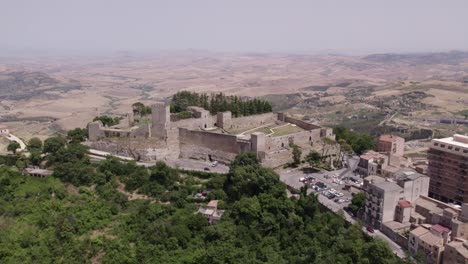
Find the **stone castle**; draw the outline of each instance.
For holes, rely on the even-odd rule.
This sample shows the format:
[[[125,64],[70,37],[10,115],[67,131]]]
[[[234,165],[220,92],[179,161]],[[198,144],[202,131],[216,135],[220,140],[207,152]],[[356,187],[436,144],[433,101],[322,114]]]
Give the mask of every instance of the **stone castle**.
[[[118,126],[106,127],[99,121],[88,123],[89,139],[88,145],[94,149],[110,152],[118,155],[129,156],[142,161],[167,160],[173,160],[178,158],[217,161],[228,164],[237,155],[244,152],[254,152],[261,159],[264,166],[277,167],[292,160],[291,145],[295,144],[301,148],[304,156],[312,149],[319,150],[322,146],[322,138],[326,137],[335,139],[331,128],[325,128],[300,120],[290,117],[283,113],[270,113],[234,118],[230,112],[221,112],[211,116],[209,111],[199,107],[189,107],[192,117],[187,119],[179,119],[176,114],[171,114],[169,104],[162,102],[152,105],[151,118],[144,119],[136,116],[131,112]]]

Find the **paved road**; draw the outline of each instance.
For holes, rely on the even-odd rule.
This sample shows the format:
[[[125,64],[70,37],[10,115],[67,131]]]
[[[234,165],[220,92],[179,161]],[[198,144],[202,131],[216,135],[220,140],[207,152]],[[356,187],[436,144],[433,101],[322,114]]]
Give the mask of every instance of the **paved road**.
[[[354,158],[349,161],[349,169],[343,169],[331,172],[325,171],[307,174],[313,177],[318,181],[324,182],[329,188],[333,188],[343,193],[345,195],[340,198],[352,198],[351,192],[359,192],[359,190],[353,187],[348,191],[342,190],[344,185],[333,183],[333,178],[325,179],[323,175],[332,175],[337,174],[341,176],[358,178],[352,172],[357,164],[356,159]],[[291,170],[291,171],[280,172],[280,179],[288,185],[297,189],[303,186],[303,183],[298,180],[306,175],[301,171],[297,171]],[[375,238],[381,239],[387,242],[392,251],[400,257],[405,257],[405,254],[401,247],[378,230],[373,233],[369,233],[366,229],[366,227],[363,227],[363,231]],[[348,206],[350,202],[339,204],[329,199],[322,194],[318,194],[318,201],[334,212],[337,212]],[[357,222],[357,220],[343,210],[344,216],[348,222],[353,224]],[[317,193],[311,189],[308,189],[308,193]]]

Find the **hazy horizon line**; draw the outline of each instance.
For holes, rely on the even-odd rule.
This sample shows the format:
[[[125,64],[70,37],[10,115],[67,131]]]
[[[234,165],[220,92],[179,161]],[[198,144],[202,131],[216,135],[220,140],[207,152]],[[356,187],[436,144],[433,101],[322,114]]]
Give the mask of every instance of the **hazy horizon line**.
[[[347,50],[335,49],[311,50],[272,50],[268,51],[262,50],[237,50],[221,49],[217,50],[211,49],[189,48],[181,49],[166,49],[144,50],[136,50],[128,49],[103,51],[99,50],[89,51],[68,49],[59,50],[55,49],[35,49],[8,47],[0,47],[0,57],[51,56],[133,56],[152,55],[176,53],[192,53],[223,54],[268,54],[301,55],[330,55],[353,56],[364,56],[378,54],[423,54],[440,53],[463,52],[468,52],[468,49],[435,49],[427,50],[423,49],[418,51],[414,50],[380,50],[378,49],[365,51],[363,50],[355,50],[351,49]]]

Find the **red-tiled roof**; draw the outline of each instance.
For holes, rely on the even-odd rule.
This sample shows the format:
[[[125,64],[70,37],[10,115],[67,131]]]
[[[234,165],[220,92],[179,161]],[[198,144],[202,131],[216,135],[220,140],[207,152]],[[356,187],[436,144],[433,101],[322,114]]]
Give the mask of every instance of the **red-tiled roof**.
[[[361,159],[368,160],[378,158],[385,158],[386,156],[381,154],[377,152],[371,151],[368,152],[360,156]]]
[[[433,225],[432,228],[434,230],[440,233],[447,232],[447,233],[451,231],[452,230],[447,227],[443,226],[439,224],[435,224],[437,225]]]
[[[401,208],[406,208],[411,207],[411,203],[409,201],[403,200],[401,201],[399,201],[399,206],[403,207]]]

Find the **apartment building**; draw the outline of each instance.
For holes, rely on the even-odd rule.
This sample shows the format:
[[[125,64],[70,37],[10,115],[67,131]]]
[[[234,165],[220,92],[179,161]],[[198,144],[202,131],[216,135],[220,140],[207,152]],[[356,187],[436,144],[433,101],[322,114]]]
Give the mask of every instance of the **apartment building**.
[[[438,264],[442,263],[442,258],[446,243],[448,243],[451,230],[441,225],[434,225],[432,226],[422,226],[418,227],[410,232],[408,242],[408,248],[411,254],[415,255],[419,252],[421,252],[425,255],[427,264]]]
[[[383,223],[394,221],[396,218],[400,222],[408,222],[410,217],[411,209],[411,204],[422,195],[427,195],[429,186],[429,178],[410,169],[402,169],[395,174],[395,178],[391,179],[380,177],[375,175],[364,178],[364,187],[367,193],[364,217],[364,221],[368,224],[380,229]]]
[[[428,154],[428,175],[430,178],[429,196],[444,202],[459,204],[459,205],[468,202],[468,136],[455,134],[453,137],[432,140]]]
[[[377,152],[385,153],[392,156],[403,156],[404,152],[404,148],[405,140],[402,138],[397,136],[391,135],[383,135],[381,136],[380,136],[377,142]]]
[[[449,243],[445,246],[445,248],[443,258],[443,263],[452,264],[467,264],[468,262],[468,241],[453,241]]]

